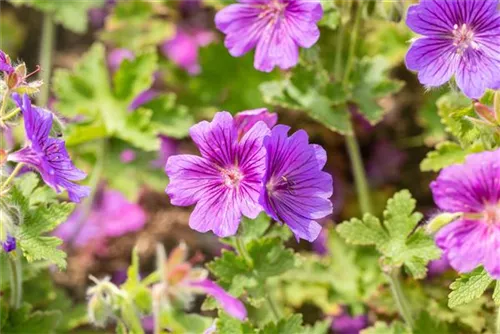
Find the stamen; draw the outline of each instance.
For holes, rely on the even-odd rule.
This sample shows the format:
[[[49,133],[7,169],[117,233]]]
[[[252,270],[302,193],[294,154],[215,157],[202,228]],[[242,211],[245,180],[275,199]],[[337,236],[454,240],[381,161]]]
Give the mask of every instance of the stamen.
[[[41,71],[41,69],[40,65],[36,65],[36,69],[27,75],[26,75],[24,79],[26,79],[37,73]]]

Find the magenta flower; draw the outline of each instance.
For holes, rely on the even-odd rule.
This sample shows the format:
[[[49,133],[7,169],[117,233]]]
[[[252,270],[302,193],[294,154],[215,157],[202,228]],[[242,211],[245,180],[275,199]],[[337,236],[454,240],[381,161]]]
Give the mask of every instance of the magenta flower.
[[[227,313],[236,318],[242,321],[247,317],[247,312],[245,307],[242,302],[230,295],[221,287],[212,281],[208,279],[204,279],[202,280],[189,282],[190,287],[199,291],[214,298]]]
[[[107,56],[107,61],[109,69],[113,72],[117,71],[124,60],[134,60],[135,56],[133,52],[127,49],[123,48],[118,48],[110,51]]]
[[[53,117],[52,113],[36,106],[32,106],[29,97],[24,94],[22,98],[18,94],[14,93],[13,98],[18,107],[21,109],[24,119],[27,142],[26,146],[20,150],[8,155],[8,160],[27,164],[37,170],[46,184],[53,188],[57,193],[61,192],[61,188],[67,189],[70,200],[74,202],[80,202],[81,198],[87,197],[90,192],[90,188],[76,184],[70,181],[79,181],[85,178],[86,174],[74,166],[66,149],[64,141],[56,138],[49,137],[50,132],[52,127]]]
[[[327,159],[326,152],[321,146],[308,143],[308,134],[302,130],[295,132],[292,136],[288,137],[289,126],[278,125],[273,128],[271,135],[264,138],[264,145],[267,151],[266,162],[266,173],[264,177],[264,186],[261,191],[260,202],[267,214],[277,221],[287,224],[295,235],[297,239],[301,238],[311,242],[317,238],[321,230],[321,225],[316,221],[333,213],[332,203],[329,199],[333,193],[333,183],[331,175],[322,171]]]
[[[335,334],[359,334],[361,331],[369,326],[369,323],[367,315],[363,314],[356,316],[351,316],[344,307],[341,313],[333,317],[331,328]]]
[[[500,69],[500,15],[498,9],[499,0],[422,0],[420,4],[411,6],[408,11],[407,24],[414,32],[425,36],[414,41],[406,57],[406,64],[409,70],[419,71],[418,78],[423,85],[430,87],[440,86],[449,80],[454,75],[458,86],[469,98],[478,98],[482,96],[487,88],[500,88],[500,80],[498,76]]]
[[[96,244],[97,251],[105,249],[105,242],[107,238],[118,237],[130,232],[138,231],[143,228],[146,222],[146,214],[140,206],[127,200],[120,192],[110,189],[100,189],[97,194],[89,214],[84,207],[77,207],[67,221],[58,227],[54,234],[62,239],[66,242],[71,242],[78,247],[83,247],[92,242]]]
[[[5,240],[6,241],[0,241],[0,245],[1,244],[4,251],[8,253],[14,251],[16,248],[17,243],[15,238],[9,234],[8,234]]]
[[[278,115],[275,113],[270,113],[267,108],[261,108],[240,112],[234,116],[234,121],[238,129],[238,137],[240,138],[247,132],[259,121],[263,121],[270,129],[275,126],[278,120]]]
[[[171,59],[174,63],[183,68],[191,75],[195,75],[201,73],[201,68],[198,61],[199,52],[199,48],[209,44],[214,40],[214,35],[212,32],[203,30],[197,30],[189,31],[179,27],[175,35],[172,39],[165,41],[161,47],[161,51],[167,58]]]
[[[153,167],[158,168],[164,168],[169,157],[173,155],[178,154],[179,150],[179,141],[173,138],[163,135],[159,135],[160,143],[160,148],[157,159],[153,160],[151,163]]]
[[[445,226],[436,234],[436,242],[443,250],[453,268],[462,273],[468,272],[483,264],[488,273],[495,279],[500,279],[500,149],[493,151],[488,151],[468,156],[465,163],[461,165],[454,165],[444,169],[436,180],[431,185],[435,202],[439,208],[445,212],[454,213],[463,213],[462,218]]]
[[[120,154],[120,161],[123,163],[127,164],[132,162],[136,159],[137,155],[135,151],[131,149],[124,149]]]
[[[255,219],[262,209],[258,202],[265,166],[265,150],[262,146],[263,139],[270,131],[264,122],[258,122],[239,141],[236,125],[231,115],[227,112],[218,112],[212,122],[203,121],[193,126],[190,130],[190,134],[201,153],[201,157],[190,155],[177,155],[169,158],[165,169],[170,181],[166,191],[170,197],[172,205],[185,206],[196,205],[189,222],[190,227],[200,232],[206,232],[211,230],[220,237],[226,237],[236,234],[242,215]]]
[[[0,51],[0,72],[4,72],[5,74],[10,75],[13,71],[14,73],[14,68],[11,63],[10,57],[1,50]]]
[[[316,23],[322,18],[323,12],[322,7],[319,1],[288,0],[239,0],[239,4],[232,4],[218,12],[215,18],[216,27],[226,35],[225,44],[232,56],[237,57],[241,56],[255,48],[254,67],[260,71],[269,72],[276,66],[282,69],[288,69],[296,65],[298,61],[299,47],[308,48],[317,43],[320,33]]]

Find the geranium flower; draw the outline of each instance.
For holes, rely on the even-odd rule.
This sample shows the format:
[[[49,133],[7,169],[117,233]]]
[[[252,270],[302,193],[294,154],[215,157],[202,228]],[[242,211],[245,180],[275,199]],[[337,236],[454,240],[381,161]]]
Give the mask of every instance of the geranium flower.
[[[93,243],[97,251],[101,252],[105,250],[106,243],[107,238],[118,237],[130,232],[138,231],[144,227],[146,222],[146,214],[140,206],[128,200],[118,191],[112,189],[103,188],[99,189],[89,212],[82,206],[78,206],[65,223],[58,227],[54,234],[62,239],[67,243],[72,242],[75,247],[83,247]]]
[[[316,221],[332,214],[332,204],[329,199],[333,193],[333,185],[332,176],[322,170],[326,163],[327,158],[325,150],[319,145],[309,144],[307,132],[300,130],[296,132],[288,138],[289,126],[277,125],[272,130],[271,135],[264,138],[264,146],[267,150],[266,163],[266,173],[264,177],[264,186],[261,191],[260,202],[267,214],[277,221],[287,224],[295,235],[297,239],[301,238],[313,242],[318,236],[321,230],[321,225]]]
[[[469,155],[464,164],[450,166],[441,171],[436,181],[431,184],[431,188],[435,202],[439,208],[445,212],[454,213],[462,213],[461,218],[447,225],[437,232],[436,239],[438,246],[442,248],[452,267],[462,273],[471,271],[482,264],[488,273],[495,279],[500,279],[500,150],[490,151]]]
[[[14,72],[14,68],[11,63],[10,57],[1,50],[0,51],[0,72],[3,72],[8,75]]]
[[[70,200],[74,202],[78,202],[83,198],[89,195],[90,191],[89,187],[79,185],[72,182],[81,180],[85,178],[86,174],[74,166],[67,151],[63,140],[49,137],[53,121],[53,116],[50,112],[36,106],[32,106],[29,98],[26,94],[22,97],[15,93],[13,96],[14,101],[21,110],[24,118],[25,130],[27,141],[26,146],[20,150],[8,155],[8,160],[20,163],[24,163],[36,169],[40,174],[45,183],[59,193],[62,188],[67,190]]]
[[[163,135],[159,135],[160,143],[160,149],[158,153],[158,157],[151,162],[152,166],[156,168],[164,168],[169,157],[179,153],[179,141],[173,138]]]
[[[17,243],[15,238],[13,236],[9,235],[7,235],[6,239],[3,241],[0,240],[0,243],[4,251],[8,253],[14,251],[16,248]]]
[[[166,41],[161,45],[160,49],[164,55],[166,57],[170,59],[176,64],[186,70],[189,74],[194,75],[198,74],[202,71],[198,61],[199,52],[199,48],[210,44],[214,38],[214,34],[209,31],[201,29],[196,29],[188,30],[184,28],[178,27],[176,33],[173,38]]]
[[[500,15],[498,9],[499,0],[422,0],[419,5],[414,5],[409,8],[406,23],[414,32],[425,36],[415,40],[410,48],[406,57],[406,65],[411,70],[418,71],[418,78],[423,85],[430,87],[439,86],[450,80],[453,75],[459,88],[470,98],[478,98],[482,96],[487,88],[500,88],[500,80],[498,76],[500,69]]]
[[[368,316],[365,314],[354,316],[350,315],[347,309],[343,307],[339,314],[332,316],[332,323],[331,327],[335,334],[359,334],[361,331],[369,326]]]
[[[239,112],[234,118],[235,123],[238,129],[238,137],[240,138],[247,132],[259,121],[265,122],[270,129],[275,126],[278,120],[278,115],[275,113],[270,113],[267,108],[261,108]]]
[[[190,227],[200,232],[206,232],[212,230],[218,237],[226,237],[236,234],[242,215],[255,219],[262,209],[258,202],[265,165],[265,150],[262,145],[262,140],[270,131],[264,122],[257,122],[239,141],[237,127],[231,115],[227,112],[218,112],[212,122],[203,121],[191,127],[190,134],[201,153],[201,157],[190,155],[180,155],[172,156],[168,159],[165,170],[170,180],[166,192],[170,197],[172,205],[185,206],[197,204],[189,220]]]
[[[260,71],[271,72],[276,65],[282,69],[288,69],[296,65],[298,61],[299,47],[308,48],[317,43],[320,33],[316,23],[322,18],[323,12],[322,7],[319,1],[288,0],[239,0],[239,4],[231,4],[217,13],[215,19],[216,27],[226,35],[225,44],[232,56],[237,57],[241,56],[255,48],[254,67]]]

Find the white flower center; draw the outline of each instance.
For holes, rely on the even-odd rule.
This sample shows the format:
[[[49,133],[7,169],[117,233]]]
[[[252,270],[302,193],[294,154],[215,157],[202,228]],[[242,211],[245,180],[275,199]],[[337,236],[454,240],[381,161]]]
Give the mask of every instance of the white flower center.
[[[470,47],[475,50],[479,49],[479,44],[474,41],[474,33],[472,29],[464,23],[460,26],[455,24],[453,28],[453,44],[456,48],[457,54],[462,55]]]
[[[241,181],[244,177],[243,173],[236,167],[229,167],[231,168],[221,169],[221,173],[224,185],[230,188],[234,188],[238,186]]]

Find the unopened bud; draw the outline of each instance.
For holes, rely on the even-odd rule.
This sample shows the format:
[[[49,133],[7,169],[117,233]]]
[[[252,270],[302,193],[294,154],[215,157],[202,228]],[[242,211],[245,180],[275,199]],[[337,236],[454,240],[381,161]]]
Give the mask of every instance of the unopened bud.
[[[488,107],[484,105],[479,102],[475,102],[477,103],[474,103],[474,108],[476,112],[483,120],[491,125],[498,125],[498,121],[497,119],[494,111]]]
[[[89,300],[87,310],[89,319],[91,323],[98,327],[105,327],[111,318],[112,314],[109,307],[104,300],[97,295],[93,295]]]
[[[495,116],[498,122],[500,123],[500,91],[496,91],[494,95],[494,108]]]
[[[428,233],[433,234],[437,232],[442,228],[447,225],[455,221],[460,218],[463,214],[461,213],[442,213],[435,216],[430,220],[426,226],[426,229]]]

